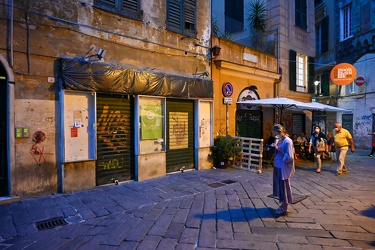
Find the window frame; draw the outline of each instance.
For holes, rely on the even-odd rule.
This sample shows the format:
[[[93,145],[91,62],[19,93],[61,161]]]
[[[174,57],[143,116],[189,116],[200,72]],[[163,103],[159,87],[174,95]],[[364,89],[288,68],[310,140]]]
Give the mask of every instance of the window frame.
[[[296,91],[299,92],[307,92],[307,76],[308,78],[307,69],[308,71],[307,64],[307,56],[299,53],[297,53],[296,56]]]
[[[140,4],[141,0],[94,0],[94,6],[98,8],[118,14],[134,19],[139,20],[141,20],[141,15],[142,13]]]
[[[307,0],[295,0],[295,25],[300,28],[304,30],[307,30]]]
[[[353,36],[352,29],[352,6],[353,5],[349,4],[340,9],[340,31],[341,35],[340,36],[342,41],[346,40],[352,37]]]
[[[229,32],[230,33],[242,32],[244,29],[244,1],[242,0],[225,0],[224,6],[225,10],[225,31]]]
[[[197,19],[196,14],[197,16],[196,5],[196,0],[167,0],[166,11],[166,28],[169,30],[189,36],[195,37],[197,33]]]

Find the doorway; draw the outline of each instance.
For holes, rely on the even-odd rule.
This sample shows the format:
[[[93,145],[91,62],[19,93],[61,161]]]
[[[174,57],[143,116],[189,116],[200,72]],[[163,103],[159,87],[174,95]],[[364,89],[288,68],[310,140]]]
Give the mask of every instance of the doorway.
[[[8,86],[7,82],[5,69],[0,62],[0,196],[9,196],[9,174],[8,169],[9,163],[8,154],[9,156],[8,147],[8,133],[9,125],[7,112],[8,110]]]

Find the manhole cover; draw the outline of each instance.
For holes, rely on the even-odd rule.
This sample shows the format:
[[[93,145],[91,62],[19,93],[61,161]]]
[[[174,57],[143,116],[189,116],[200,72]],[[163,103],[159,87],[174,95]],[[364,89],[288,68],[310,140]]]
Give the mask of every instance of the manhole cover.
[[[68,224],[63,218],[64,217],[55,217],[57,218],[53,218],[37,222],[36,221],[36,226],[38,230],[43,230],[50,229],[54,228],[58,226],[64,226]]]
[[[215,188],[220,187],[225,185],[225,184],[217,182],[213,182],[215,183],[211,183],[207,185],[213,188]]]
[[[226,179],[228,180],[219,181],[226,184],[230,184],[238,182],[234,180]]]

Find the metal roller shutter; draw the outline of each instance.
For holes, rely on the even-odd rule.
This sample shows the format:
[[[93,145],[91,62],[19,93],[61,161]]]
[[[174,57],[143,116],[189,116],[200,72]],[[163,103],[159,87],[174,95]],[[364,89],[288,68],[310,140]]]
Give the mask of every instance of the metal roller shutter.
[[[134,111],[133,113],[134,102],[132,96],[122,95],[113,95],[97,94],[97,151],[96,174],[96,184],[101,185],[115,182],[116,180],[121,181],[130,180],[134,179],[135,168],[134,167]]]
[[[167,113],[166,117],[167,133],[167,138],[166,159],[167,163],[166,170],[168,173],[178,171],[182,168],[187,169],[194,169],[194,101],[178,100],[167,100],[166,109]]]

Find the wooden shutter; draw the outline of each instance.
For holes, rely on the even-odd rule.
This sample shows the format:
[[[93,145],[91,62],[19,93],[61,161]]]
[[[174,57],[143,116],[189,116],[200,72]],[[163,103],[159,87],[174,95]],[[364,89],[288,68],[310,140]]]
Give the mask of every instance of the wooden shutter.
[[[135,18],[139,17],[140,8],[138,0],[122,0],[121,3],[121,12],[124,13],[125,13],[130,16],[137,17]]]
[[[321,89],[322,93],[324,96],[328,96],[330,95],[329,90],[329,85],[330,79],[329,81],[330,76],[330,72],[324,72],[321,76]]]
[[[329,17],[327,16],[324,18],[323,19],[321,25],[321,32],[322,30],[321,37],[321,53],[327,52],[328,50],[328,41],[329,33],[328,35],[329,29]]]
[[[173,31],[178,32],[180,33],[182,29],[181,26],[181,19],[182,13],[181,15],[182,10],[181,9],[181,5],[180,1],[176,0],[168,0],[167,4],[167,28]]]
[[[308,93],[313,94],[314,94],[315,90],[314,82],[315,80],[315,72],[314,61],[315,63],[314,57],[308,57]]]
[[[196,20],[195,15],[196,5],[195,0],[186,0],[184,3],[184,30],[189,33],[190,32],[195,33],[195,24]]]
[[[95,0],[95,5],[104,9],[112,11],[116,11],[117,7],[116,9],[116,0]]]
[[[290,50],[289,53],[289,90],[294,91],[296,91],[296,55],[297,55],[296,51]]]

